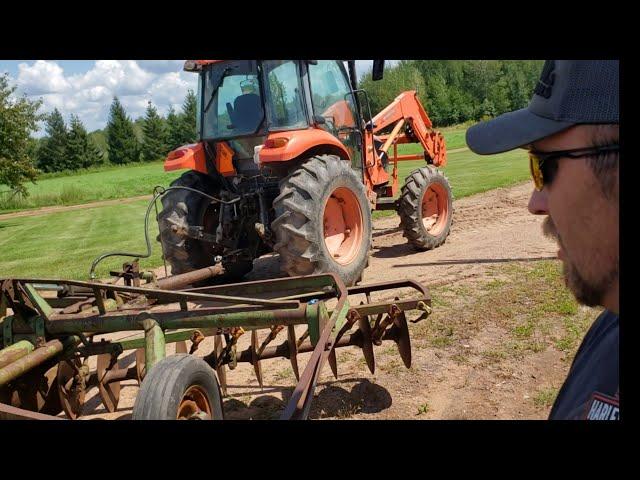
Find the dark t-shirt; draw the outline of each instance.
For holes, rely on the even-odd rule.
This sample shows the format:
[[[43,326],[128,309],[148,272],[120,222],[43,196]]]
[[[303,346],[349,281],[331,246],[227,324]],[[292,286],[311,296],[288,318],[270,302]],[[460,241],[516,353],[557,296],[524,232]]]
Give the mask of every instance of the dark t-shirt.
[[[619,408],[619,317],[613,313],[605,310],[596,320],[589,330],[576,354],[567,378],[558,395],[550,413],[549,419],[554,420],[581,419],[604,420],[618,420],[620,415]]]

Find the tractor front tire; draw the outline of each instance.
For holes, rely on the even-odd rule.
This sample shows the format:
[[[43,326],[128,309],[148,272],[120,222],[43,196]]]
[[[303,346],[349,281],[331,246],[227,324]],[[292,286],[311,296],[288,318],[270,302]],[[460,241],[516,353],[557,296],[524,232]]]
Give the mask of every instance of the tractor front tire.
[[[412,172],[407,178],[401,190],[401,196],[398,210],[404,235],[415,249],[423,251],[433,249],[443,244],[449,234],[453,216],[452,193],[448,180],[441,171],[433,166],[426,166]]]
[[[280,182],[280,194],[274,201],[275,219],[271,225],[277,240],[274,249],[280,255],[282,271],[291,276],[325,273],[334,273],[341,277],[346,286],[351,286],[360,280],[368,262],[372,231],[371,210],[363,183],[349,162],[334,155],[319,155],[308,159]]]

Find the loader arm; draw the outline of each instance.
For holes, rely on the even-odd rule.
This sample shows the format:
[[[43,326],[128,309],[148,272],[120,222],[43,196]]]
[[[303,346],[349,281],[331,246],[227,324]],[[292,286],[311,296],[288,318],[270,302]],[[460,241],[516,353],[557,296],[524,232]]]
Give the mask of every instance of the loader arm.
[[[432,128],[432,124],[415,91],[405,91],[396,97],[393,102],[385,108],[373,118],[373,133],[375,134],[395,123],[395,127],[389,135],[380,135],[379,139],[385,142],[381,150],[386,153],[389,147],[394,143],[420,143],[431,162],[438,167],[446,165],[446,150],[443,136]]]

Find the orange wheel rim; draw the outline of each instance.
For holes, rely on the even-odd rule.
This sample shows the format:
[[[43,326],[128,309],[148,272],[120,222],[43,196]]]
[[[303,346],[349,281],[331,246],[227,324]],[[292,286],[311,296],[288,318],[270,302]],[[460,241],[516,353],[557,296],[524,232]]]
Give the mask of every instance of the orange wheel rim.
[[[448,221],[449,213],[449,209],[448,194],[444,187],[438,184],[432,184],[425,192],[422,199],[422,222],[425,229],[430,235],[438,236],[443,231]]]
[[[204,390],[199,386],[195,385],[190,387],[184,394],[180,402],[176,418],[179,420],[204,419],[212,419],[212,413],[208,398]]]
[[[341,265],[347,265],[357,257],[361,247],[363,235],[363,219],[359,203],[354,193],[347,188],[341,187],[333,192],[325,205],[323,216],[324,238],[326,248],[334,261]]]

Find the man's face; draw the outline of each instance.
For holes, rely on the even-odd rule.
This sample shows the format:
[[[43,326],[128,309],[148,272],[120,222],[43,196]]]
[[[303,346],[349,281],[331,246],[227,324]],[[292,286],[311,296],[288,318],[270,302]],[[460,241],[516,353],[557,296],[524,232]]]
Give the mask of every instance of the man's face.
[[[546,184],[541,192],[534,189],[529,204],[530,213],[547,216],[543,225],[543,233],[556,239],[559,245],[558,257],[563,261],[565,281],[579,302],[590,306],[603,305],[614,288],[617,288],[619,261],[619,208],[617,196],[606,198],[586,158],[574,159],[561,157],[558,161],[558,168],[551,184]],[[592,143],[586,126],[577,126],[534,143],[532,149],[544,152],[589,147]]]

